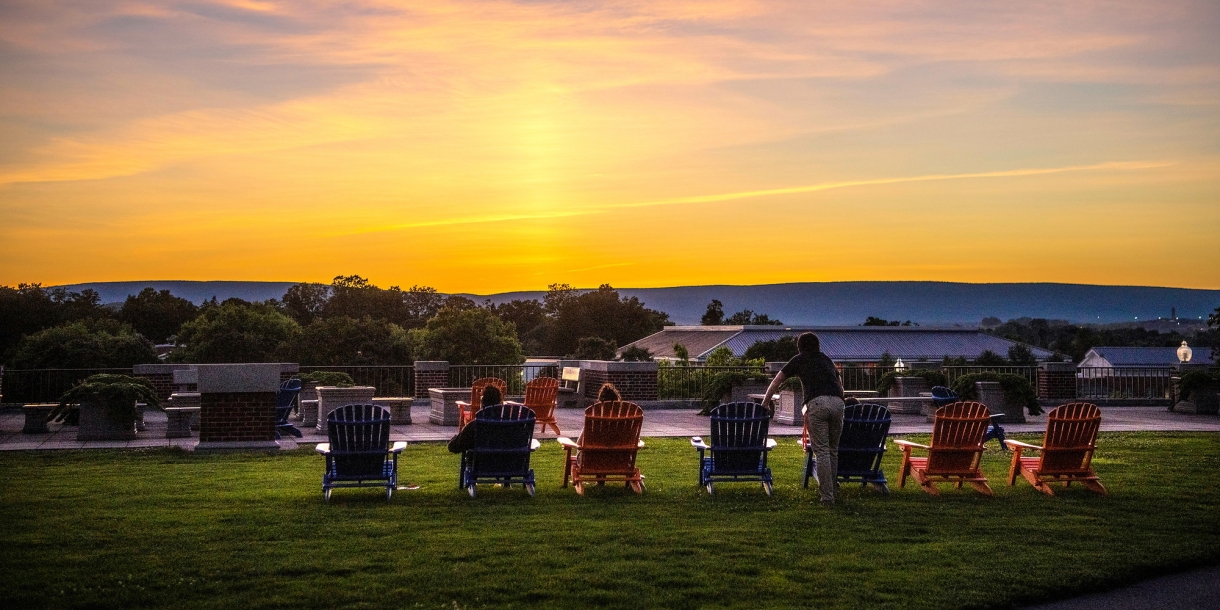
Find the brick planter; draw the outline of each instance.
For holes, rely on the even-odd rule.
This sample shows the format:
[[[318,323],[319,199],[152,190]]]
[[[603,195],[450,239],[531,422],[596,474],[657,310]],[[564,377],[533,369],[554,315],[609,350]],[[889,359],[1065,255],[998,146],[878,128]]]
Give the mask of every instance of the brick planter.
[[[334,410],[342,406],[350,404],[371,404],[375,393],[375,388],[371,386],[356,386],[348,387],[326,386],[317,387],[318,400],[317,421],[315,428],[319,433],[324,435],[328,434],[327,416]]]
[[[896,377],[887,394],[890,397],[914,398],[930,391],[926,381],[920,377]],[[918,401],[892,401],[885,404],[892,414],[921,414],[924,410],[923,404]]]
[[[371,399],[373,404],[389,409],[391,414],[391,424],[396,425],[408,425],[412,424],[411,413],[411,407],[414,401],[414,397],[383,397]]]
[[[1039,364],[1039,368],[1037,380],[1037,398],[1048,400],[1071,400],[1076,398],[1077,384],[1076,374],[1077,370],[1076,365],[1070,362],[1045,362]]]
[[[24,425],[22,431],[23,434],[50,433],[46,419],[50,414],[58,405],[57,403],[39,403],[35,404],[27,404],[23,406],[24,418]]]
[[[107,416],[105,407],[91,404],[81,404],[79,408],[80,418],[77,440],[83,441],[104,440],[132,440],[136,438],[135,421],[123,422],[116,422]]]
[[[430,403],[429,422],[435,425],[457,426],[459,410],[456,402],[460,400],[469,401],[472,391],[468,388],[429,388]]]
[[[1003,424],[1016,423],[1025,423],[1024,407],[1020,405],[1008,405],[1002,386],[997,382],[981,382],[976,382],[976,394],[978,401],[986,405],[993,415],[1001,413],[1005,416],[1003,420]]]
[[[797,393],[792,390],[784,390],[779,392],[779,399],[774,418],[775,423],[787,425],[802,426],[804,422],[804,416],[802,409],[804,405],[801,399],[803,399],[803,391],[800,398],[797,397]],[[763,387],[760,393],[765,393],[767,387]]]

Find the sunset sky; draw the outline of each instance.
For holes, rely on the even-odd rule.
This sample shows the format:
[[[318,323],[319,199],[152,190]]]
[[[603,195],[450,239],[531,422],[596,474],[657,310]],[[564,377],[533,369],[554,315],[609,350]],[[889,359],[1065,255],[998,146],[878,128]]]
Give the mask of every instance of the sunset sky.
[[[1220,2],[1118,2],[518,2],[3,0],[0,4],[0,284],[167,279],[321,281],[356,272],[381,286],[418,284],[475,293],[541,289],[552,282],[626,287],[848,280],[1038,281],[1220,288]]]

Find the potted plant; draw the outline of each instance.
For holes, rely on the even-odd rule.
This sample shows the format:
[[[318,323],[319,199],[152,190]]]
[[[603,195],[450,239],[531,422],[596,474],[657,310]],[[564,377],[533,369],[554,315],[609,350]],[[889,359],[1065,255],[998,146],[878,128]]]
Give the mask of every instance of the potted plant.
[[[1182,376],[1178,392],[1180,402],[1175,405],[1174,410],[1187,413],[1208,414],[1216,414],[1220,409],[1220,399],[1218,399],[1218,390],[1220,390],[1220,373],[1210,373],[1206,371],[1191,371]]]
[[[135,403],[142,402],[151,407],[160,408],[160,401],[150,382],[146,379],[114,374],[97,374],[89,377],[63,394],[56,412],[67,411],[73,405],[79,405],[79,423],[78,440],[129,440],[136,438],[136,424],[139,413]]]

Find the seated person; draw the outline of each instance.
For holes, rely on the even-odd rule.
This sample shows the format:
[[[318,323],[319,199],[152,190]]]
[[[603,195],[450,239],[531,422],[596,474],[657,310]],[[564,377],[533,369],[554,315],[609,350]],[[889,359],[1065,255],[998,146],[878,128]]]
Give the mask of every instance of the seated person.
[[[466,450],[474,447],[475,439],[475,428],[479,421],[476,419],[469,423],[456,435],[452,438],[448,444],[448,450],[452,453],[461,453]],[[502,397],[499,389],[494,386],[487,386],[483,391],[480,408],[496,405],[502,403]]]
[[[606,382],[600,388],[597,398],[597,402],[617,401],[622,400],[621,395],[617,389],[612,383]]]

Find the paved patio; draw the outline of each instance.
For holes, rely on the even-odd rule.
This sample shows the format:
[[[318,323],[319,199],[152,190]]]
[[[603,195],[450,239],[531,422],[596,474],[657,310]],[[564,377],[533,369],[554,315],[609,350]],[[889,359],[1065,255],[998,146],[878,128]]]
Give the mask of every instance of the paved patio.
[[[24,415],[19,411],[0,412],[0,450],[34,450],[175,447],[191,449],[198,443],[198,437],[170,439],[164,438],[168,420],[163,412],[153,411],[146,414],[147,430],[131,441],[76,441],[76,428],[50,424],[51,432],[42,434],[22,434]],[[1169,412],[1163,407],[1103,407],[1102,431],[1173,431],[1220,432],[1220,417]],[[643,437],[686,437],[708,434],[708,418],[697,415],[697,410],[645,410]],[[412,442],[433,441],[446,441],[456,433],[456,427],[432,425],[428,420],[428,407],[412,408],[412,425],[397,425],[392,427],[391,440]],[[895,415],[890,435],[929,433],[932,425],[921,415]],[[579,435],[583,423],[583,411],[574,409],[557,410],[557,420],[566,437]],[[1045,430],[1045,415],[1030,418],[1027,424],[1005,424],[1006,432],[1041,432]],[[326,442],[326,436],[307,429],[303,439],[286,439],[280,443],[284,448]],[[795,436],[800,434],[800,427],[772,423],[771,436]],[[552,439],[558,436],[549,430],[536,436],[541,439]]]

